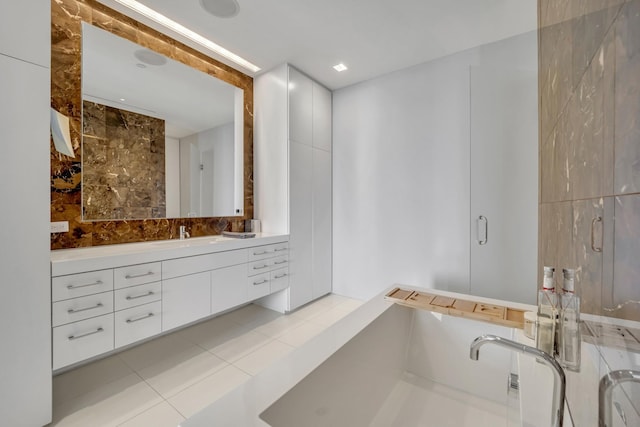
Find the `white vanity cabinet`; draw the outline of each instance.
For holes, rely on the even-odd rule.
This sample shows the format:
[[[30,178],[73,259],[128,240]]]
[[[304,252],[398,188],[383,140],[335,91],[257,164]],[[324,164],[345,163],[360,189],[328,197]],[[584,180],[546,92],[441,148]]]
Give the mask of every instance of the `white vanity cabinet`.
[[[186,242],[176,242],[175,249],[159,248],[152,243],[121,245],[122,253],[112,247],[107,249],[95,248],[65,250],[52,253],[53,370],[57,370],[112,351],[225,311],[286,288],[288,284],[288,235],[259,236],[253,239],[192,239]],[[257,286],[252,283],[263,280]]]
[[[330,91],[289,65],[284,64],[257,77],[254,82],[255,123],[254,161],[256,216],[262,220],[262,230],[268,232],[288,232],[290,236],[290,254],[287,274],[289,287],[288,291],[271,296],[261,301],[263,305],[281,311],[290,311],[330,292],[332,288],[331,278],[332,190],[331,186],[332,164],[331,146],[332,122],[332,95]],[[270,275],[270,289],[276,289],[273,279]]]

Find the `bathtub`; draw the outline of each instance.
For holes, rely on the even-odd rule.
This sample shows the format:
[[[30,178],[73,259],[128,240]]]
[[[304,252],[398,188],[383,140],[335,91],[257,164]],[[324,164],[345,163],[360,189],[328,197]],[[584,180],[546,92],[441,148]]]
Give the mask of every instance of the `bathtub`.
[[[385,300],[382,293],[266,370],[183,423],[181,427],[227,426],[318,427],[398,426],[464,426],[485,427],[541,426],[550,424],[552,377],[545,366],[496,346],[483,346],[478,362],[469,358],[469,345],[478,335],[491,334],[518,340],[526,339],[521,332],[507,327],[400,306]],[[473,297],[477,302],[496,303],[528,310],[531,306]],[[520,380],[520,391],[509,387],[513,374],[525,376],[525,388]],[[465,297],[459,294],[428,290],[446,296]]]

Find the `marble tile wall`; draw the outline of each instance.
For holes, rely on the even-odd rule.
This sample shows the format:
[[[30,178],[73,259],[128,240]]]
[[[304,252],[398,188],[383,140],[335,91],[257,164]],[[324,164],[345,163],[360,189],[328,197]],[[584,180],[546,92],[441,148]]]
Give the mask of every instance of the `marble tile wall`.
[[[540,193],[539,272],[544,264],[556,266],[556,286],[561,287],[561,268],[576,267],[578,291],[582,297],[584,312],[640,321],[640,245],[640,86],[640,0],[539,0],[540,168]]]
[[[166,214],[165,187],[165,121],[160,119],[84,100],[83,105],[83,128],[82,199],[83,219],[88,220],[165,218]]]
[[[58,249],[175,238],[180,225],[186,225],[192,236],[219,234],[225,230],[243,231],[245,218],[253,218],[253,79],[242,73],[164,35],[93,0],[51,0],[51,106],[70,118],[70,131],[75,157],[71,158],[58,153],[51,143],[51,221],[69,221],[69,232],[51,234],[51,249]],[[244,132],[244,217],[212,218],[154,219],[99,221],[84,221],[82,215],[81,185],[83,176],[81,138],[81,25],[83,21],[89,23],[228,82],[244,90],[245,115]]]

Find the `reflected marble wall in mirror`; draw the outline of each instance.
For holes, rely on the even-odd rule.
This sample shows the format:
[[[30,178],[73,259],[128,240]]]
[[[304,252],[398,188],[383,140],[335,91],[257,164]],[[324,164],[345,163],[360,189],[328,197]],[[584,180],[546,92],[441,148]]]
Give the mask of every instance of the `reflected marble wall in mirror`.
[[[243,90],[87,23],[82,23],[82,48],[83,152],[82,211],[84,220],[143,219],[149,218],[214,217],[243,215]]]

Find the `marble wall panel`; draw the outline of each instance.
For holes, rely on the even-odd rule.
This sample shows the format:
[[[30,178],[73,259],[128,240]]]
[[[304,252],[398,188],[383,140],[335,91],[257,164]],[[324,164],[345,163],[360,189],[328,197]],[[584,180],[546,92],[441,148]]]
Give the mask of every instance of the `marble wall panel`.
[[[637,201],[640,191],[640,0],[539,0],[540,83],[540,207],[539,264],[551,263],[559,269],[569,265],[577,269],[577,286],[583,292],[583,311],[640,321],[640,304],[624,302],[640,298],[640,267],[635,267],[639,252],[640,205]],[[592,220],[600,217],[595,224],[596,240],[600,239],[601,253],[591,249]],[[572,220],[567,221],[566,213],[567,202],[571,205]],[[569,248],[564,242],[567,238],[567,226],[570,231]],[[570,55],[569,62],[558,53]]]
[[[225,230],[243,231],[245,218],[253,218],[253,79],[246,75],[208,56],[105,6],[94,0],[51,0],[51,104],[53,108],[70,117],[70,131],[75,157],[67,157],[57,152],[51,143],[51,221],[69,221],[70,232],[51,234],[51,249],[68,248],[175,238],[180,225],[186,225],[192,236],[219,234]],[[153,218],[164,215],[162,197],[152,194],[128,194],[126,199],[131,206],[131,215],[142,216],[148,219],[88,222],[83,220],[81,193],[82,171],[81,86],[81,25],[83,21],[99,27],[214,76],[243,89],[245,118],[244,125],[244,216],[225,218],[195,218],[167,219]],[[99,162],[107,163],[116,157],[114,148],[101,147],[95,144],[84,147],[99,155]],[[159,163],[162,153],[161,144],[157,144],[160,134],[149,137],[149,161]],[[122,194],[128,191],[127,181],[103,176],[93,176],[98,185],[120,185]],[[140,199],[150,199],[157,207],[144,210],[139,206],[135,206]],[[93,134],[101,138],[104,129],[92,129]],[[103,114],[98,111],[91,112],[96,115]],[[159,177],[150,178],[157,182]]]

